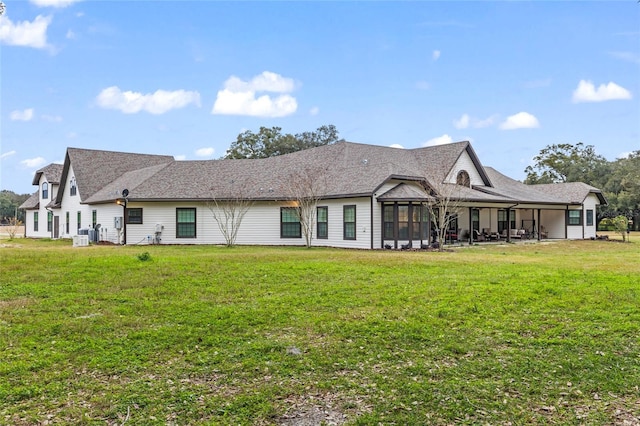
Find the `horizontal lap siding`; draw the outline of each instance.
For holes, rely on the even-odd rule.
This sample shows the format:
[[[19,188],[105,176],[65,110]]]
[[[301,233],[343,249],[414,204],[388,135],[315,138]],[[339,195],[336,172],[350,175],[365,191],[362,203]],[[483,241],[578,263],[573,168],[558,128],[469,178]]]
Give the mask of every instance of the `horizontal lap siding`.
[[[127,240],[129,244],[146,243],[149,237],[154,237],[156,223],[162,224],[163,228],[161,239],[161,244],[225,244],[225,240],[211,211],[204,203],[165,203],[161,202],[147,203],[132,203],[127,207],[143,209],[143,224],[138,225],[132,224],[127,225]],[[338,200],[320,201],[318,206],[328,206],[328,221],[329,239],[316,240],[315,230],[312,245],[341,247],[370,248],[370,208],[369,197],[350,200]],[[247,212],[237,234],[236,245],[286,245],[305,246],[305,238],[280,238],[280,208],[293,205],[285,202],[256,202]],[[176,238],[176,208],[196,208],[196,238]],[[356,240],[343,240],[343,205],[356,205]],[[111,227],[114,219],[111,218]]]

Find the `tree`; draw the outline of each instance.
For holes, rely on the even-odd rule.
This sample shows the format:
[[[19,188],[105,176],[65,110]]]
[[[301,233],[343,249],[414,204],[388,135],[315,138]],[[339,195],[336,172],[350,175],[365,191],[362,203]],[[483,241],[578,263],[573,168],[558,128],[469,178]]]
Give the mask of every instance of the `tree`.
[[[623,242],[626,241],[626,234],[628,227],[628,220],[626,216],[621,215],[612,219],[611,222],[614,228],[615,232],[619,233],[622,237]]]
[[[433,198],[433,201],[423,204],[428,208],[430,216],[433,220],[437,231],[437,236],[438,248],[442,250],[447,237],[447,233],[452,225],[457,221],[458,217],[462,210],[460,202],[460,186],[456,184],[444,183],[430,186],[426,186],[425,188]],[[456,234],[459,229],[455,229]]]
[[[307,166],[294,170],[289,181],[290,182],[288,191],[295,202],[297,207],[296,213],[300,222],[301,230],[303,236],[307,247],[311,246],[316,225],[316,217],[318,204],[326,187],[326,173],[324,169],[320,167]]]
[[[0,221],[7,224],[9,218],[13,218],[17,215],[17,219],[24,221],[24,211],[18,209],[19,206],[31,196],[27,194],[20,195],[8,190],[2,190],[0,193]]]
[[[304,132],[296,135],[288,134],[281,134],[281,127],[260,127],[258,133],[254,133],[249,130],[239,134],[236,140],[231,144],[224,157],[226,159],[267,158],[294,152],[315,147],[332,144],[340,140],[338,135],[338,131],[334,125],[324,125],[312,132]]]
[[[247,212],[254,203],[250,197],[246,190],[248,184],[238,185],[233,179],[230,183],[228,192],[217,195],[205,203],[207,207],[211,212],[224,238],[227,247],[233,247],[236,242],[238,232],[241,224]]]
[[[583,182],[599,188],[603,188],[610,170],[610,166],[607,160],[595,152],[595,148],[591,145],[586,146],[581,142],[574,145],[570,144],[553,144],[542,149],[538,155],[534,157],[535,164],[524,169],[527,176],[524,183],[529,184],[537,184],[571,182]]]
[[[617,160],[611,163],[612,170],[608,179],[603,189],[609,203],[605,212],[606,217],[614,217],[620,214],[633,218],[633,228],[638,229],[640,225],[640,150],[632,152],[629,156]]]

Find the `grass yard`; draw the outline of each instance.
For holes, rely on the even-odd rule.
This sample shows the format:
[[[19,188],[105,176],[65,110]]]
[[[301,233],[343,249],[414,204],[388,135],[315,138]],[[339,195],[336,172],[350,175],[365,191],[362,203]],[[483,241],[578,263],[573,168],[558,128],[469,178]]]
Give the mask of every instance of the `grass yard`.
[[[169,246],[71,248],[71,241],[0,240],[0,424],[158,424],[309,425],[332,424],[367,425],[481,424],[504,425],[545,424],[640,425],[640,236],[632,236],[630,244],[608,241],[583,241],[462,247],[450,252],[407,252],[288,248]]]

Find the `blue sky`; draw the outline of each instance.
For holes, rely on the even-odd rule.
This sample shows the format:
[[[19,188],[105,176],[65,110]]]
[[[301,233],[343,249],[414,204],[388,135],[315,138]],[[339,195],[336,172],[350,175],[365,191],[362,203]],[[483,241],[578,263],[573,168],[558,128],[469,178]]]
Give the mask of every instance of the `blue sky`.
[[[62,162],[67,147],[72,147],[172,155],[186,160],[220,158],[240,132],[279,125],[286,134],[314,130],[324,124],[334,124],[347,141],[411,148],[469,139],[483,163],[517,179],[525,179],[524,169],[541,149],[550,144],[583,142],[611,161],[640,147],[640,5],[635,1],[567,2],[282,2],[3,0],[7,8],[0,20],[0,188],[28,194],[37,189],[31,183],[34,171],[52,162]]]

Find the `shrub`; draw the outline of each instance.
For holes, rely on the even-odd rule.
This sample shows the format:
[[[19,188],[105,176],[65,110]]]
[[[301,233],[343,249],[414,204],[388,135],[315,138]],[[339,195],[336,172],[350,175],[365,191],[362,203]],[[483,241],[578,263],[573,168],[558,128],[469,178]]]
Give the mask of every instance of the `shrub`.
[[[151,256],[149,252],[145,252],[138,254],[137,257],[140,261],[147,261],[151,260]]]

